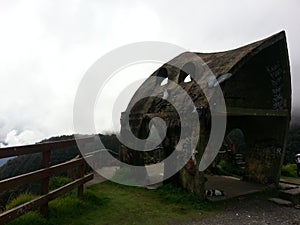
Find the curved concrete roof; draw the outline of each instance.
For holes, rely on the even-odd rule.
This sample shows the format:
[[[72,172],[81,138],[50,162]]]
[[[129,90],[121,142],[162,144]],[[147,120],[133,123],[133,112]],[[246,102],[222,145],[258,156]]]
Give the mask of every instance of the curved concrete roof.
[[[195,53],[201,57],[203,61],[205,61],[214,74],[217,76],[230,72],[234,73],[237,70],[251,57],[278,41],[283,40],[285,41],[285,33],[286,32],[282,31],[269,37],[244,46],[239,48],[227,51],[222,52],[210,53]]]
[[[285,63],[289,70],[289,65],[286,43],[285,31],[282,31],[267,38],[244,46],[236,49],[222,52],[210,53],[197,53],[190,55],[183,53],[171,60],[156,71],[150,76],[158,76],[160,69],[165,68],[168,70],[167,75],[169,79],[176,83],[179,83],[180,69],[189,62],[195,62],[200,59],[196,56],[200,56],[202,60],[203,60],[211,71],[216,77],[228,73],[237,74],[235,73],[252,58],[266,48],[276,43],[281,41],[284,45],[283,49],[284,53],[283,57],[287,57],[287,59]],[[134,111],[129,112],[131,115],[136,114],[137,118],[146,117],[151,117],[158,113],[162,116],[169,112],[173,111],[172,107],[168,102],[158,98],[154,98],[144,99],[138,102],[135,101],[138,97],[141,91],[151,92],[153,90],[158,97],[162,97],[163,93],[166,89],[172,91],[172,96],[176,97],[178,101],[185,102],[182,96],[176,96],[176,90],[170,85],[162,86],[155,88],[157,84],[153,82],[148,82],[147,85],[141,85],[140,89],[136,92],[128,106],[126,111],[134,105]],[[192,82],[182,83],[180,84],[190,96],[196,106],[201,106],[205,107],[208,105],[207,98],[209,99],[208,95],[204,96],[202,89],[193,80]],[[175,64],[177,68],[173,66]],[[205,79],[203,82],[207,82]],[[229,83],[230,79],[228,79]]]

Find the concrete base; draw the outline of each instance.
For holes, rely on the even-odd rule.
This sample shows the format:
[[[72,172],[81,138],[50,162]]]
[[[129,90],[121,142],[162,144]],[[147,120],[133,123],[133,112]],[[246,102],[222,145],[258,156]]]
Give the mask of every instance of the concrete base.
[[[244,195],[262,191],[266,189],[268,187],[264,185],[247,182],[234,177],[226,176],[210,175],[206,175],[207,179],[208,179],[205,185],[206,190],[211,189],[216,189],[221,190],[225,192],[225,196],[208,197],[208,200],[215,201],[217,201],[231,198]]]
[[[272,198],[268,199],[272,202],[273,202],[279,205],[287,206],[291,206],[294,204],[291,202],[283,199],[277,198]]]
[[[295,189],[284,190],[280,191],[280,197],[290,201],[294,203],[295,204],[299,204],[300,202],[300,188],[293,188]]]

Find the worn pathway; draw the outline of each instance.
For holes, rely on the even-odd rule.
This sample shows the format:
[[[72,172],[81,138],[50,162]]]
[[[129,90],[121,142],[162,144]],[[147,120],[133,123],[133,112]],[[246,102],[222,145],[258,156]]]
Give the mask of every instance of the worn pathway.
[[[182,223],[171,222],[170,224],[179,225],[243,225],[250,225],[254,224],[265,225],[269,224],[276,225],[300,225],[300,210],[293,207],[280,206],[265,199],[258,198],[250,199],[245,199],[241,198],[239,201],[235,201],[230,203],[224,204],[219,211],[211,213],[198,219],[197,217],[190,221]]]

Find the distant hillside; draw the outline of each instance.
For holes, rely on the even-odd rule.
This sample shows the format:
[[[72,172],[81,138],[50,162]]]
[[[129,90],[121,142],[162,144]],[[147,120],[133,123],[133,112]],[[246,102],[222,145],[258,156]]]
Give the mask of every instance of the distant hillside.
[[[37,154],[25,155],[19,156],[14,158],[7,161],[7,163],[0,167],[0,180],[3,179],[25,173],[36,170],[41,168],[42,158],[42,153],[35,153]],[[80,153],[77,147],[69,147],[61,150],[52,151],[50,162],[51,166],[52,165],[64,162],[71,159],[75,157]],[[99,134],[100,137],[104,145],[118,154],[120,144],[115,134],[109,135],[103,135]],[[64,135],[62,136],[58,136],[52,137],[48,139],[43,140],[39,143],[67,140],[74,139],[74,135]]]
[[[0,180],[15,176],[33,171],[42,168],[42,153],[37,153],[35,154],[18,156],[9,160],[3,165],[0,168]],[[70,147],[56,151],[52,151],[50,162],[51,165],[53,165],[64,162],[76,157],[80,153],[77,147]],[[5,193],[0,195],[0,211],[1,209],[1,205],[4,206],[8,199],[17,194],[22,192],[27,192],[30,190],[31,193],[39,193],[40,187],[40,182],[35,182],[37,183],[32,183],[14,190],[12,189],[9,193]],[[106,148],[110,149],[117,153],[118,153],[120,144],[115,134],[109,135],[100,135],[101,140]],[[74,139],[74,135],[64,135],[62,136],[58,136],[43,140],[39,143],[67,140]]]
[[[0,159],[0,167],[4,164],[10,159],[8,158],[3,158],[5,159]],[[7,144],[7,143],[0,141],[0,149],[1,151],[1,147],[5,147]]]
[[[7,159],[0,159],[0,167],[4,164],[6,163]]]

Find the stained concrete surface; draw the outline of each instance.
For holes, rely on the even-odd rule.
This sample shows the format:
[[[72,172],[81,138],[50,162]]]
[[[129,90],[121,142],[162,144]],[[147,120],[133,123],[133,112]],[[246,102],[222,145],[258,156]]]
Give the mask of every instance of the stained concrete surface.
[[[262,191],[266,189],[268,187],[267,186],[260,184],[259,184],[243,181],[241,179],[234,177],[226,176],[210,175],[206,175],[207,181],[205,185],[206,190],[207,189],[214,189],[221,190],[225,192],[225,196],[220,196],[208,197],[209,200],[214,201],[222,200],[231,198],[244,195]]]

